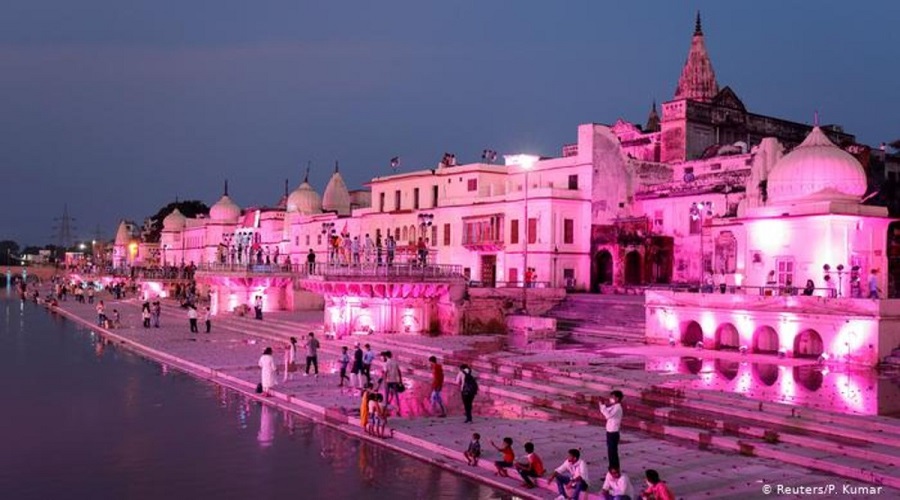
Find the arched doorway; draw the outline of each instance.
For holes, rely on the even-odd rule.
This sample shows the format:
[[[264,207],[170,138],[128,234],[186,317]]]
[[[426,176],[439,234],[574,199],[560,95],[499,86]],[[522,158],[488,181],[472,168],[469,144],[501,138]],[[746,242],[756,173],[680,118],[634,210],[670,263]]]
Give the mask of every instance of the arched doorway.
[[[700,324],[695,321],[690,321],[683,326],[681,335],[682,343],[683,345],[692,347],[703,340],[703,332]]]
[[[600,292],[600,285],[611,285],[613,282],[613,259],[611,253],[607,250],[602,250],[595,254],[592,264],[592,283],[591,288],[592,292]]]
[[[803,331],[795,337],[794,344],[794,357],[813,358],[819,357],[823,352],[823,342],[821,336],[814,330],[808,329]]]
[[[754,332],[753,341],[753,346],[752,350],[754,353],[775,354],[779,351],[779,341],[777,332],[772,327],[766,326],[761,326]]]
[[[719,327],[716,332],[715,339],[716,349],[737,350],[740,346],[740,340],[738,332],[735,326],[727,322]]]
[[[640,254],[637,250],[632,250],[625,254],[625,283],[628,285],[640,285],[642,282],[642,258]]]

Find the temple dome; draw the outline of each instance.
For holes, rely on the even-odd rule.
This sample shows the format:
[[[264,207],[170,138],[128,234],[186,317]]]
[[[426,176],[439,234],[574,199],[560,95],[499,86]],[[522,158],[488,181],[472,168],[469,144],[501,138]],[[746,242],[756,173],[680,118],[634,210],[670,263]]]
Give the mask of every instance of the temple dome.
[[[320,213],[323,207],[323,203],[321,198],[308,181],[304,180],[302,184],[290,194],[287,200],[286,206],[287,212],[296,212],[305,215]]]
[[[168,231],[178,231],[182,230],[185,226],[186,222],[186,218],[176,207],[172,212],[163,219],[163,230]]]
[[[236,222],[241,214],[241,209],[226,193],[220,199],[210,210],[210,217],[213,221],[228,222]]]
[[[867,178],[864,169],[854,157],[831,142],[818,126],[814,128],[804,141],[776,163],[768,177],[767,188],[770,199],[774,202],[785,201],[839,199],[859,201],[867,189]]]
[[[325,190],[322,200],[322,209],[326,211],[334,211],[341,215],[350,215],[350,196],[346,185],[340,174],[336,169]]]
[[[115,239],[115,244],[120,246],[125,245],[129,243],[131,239],[131,233],[125,220],[121,220],[119,225],[117,231]]]

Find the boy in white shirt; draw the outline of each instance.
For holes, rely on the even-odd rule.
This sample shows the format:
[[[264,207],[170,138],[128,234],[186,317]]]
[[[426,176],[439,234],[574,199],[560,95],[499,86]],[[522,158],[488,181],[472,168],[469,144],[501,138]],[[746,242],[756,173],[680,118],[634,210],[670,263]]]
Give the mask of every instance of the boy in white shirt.
[[[620,429],[623,416],[623,412],[621,404],[623,397],[623,393],[618,390],[613,390],[609,401],[600,404],[600,411],[606,419],[606,437],[609,467],[619,469],[620,465],[618,451],[618,446],[620,438]]]

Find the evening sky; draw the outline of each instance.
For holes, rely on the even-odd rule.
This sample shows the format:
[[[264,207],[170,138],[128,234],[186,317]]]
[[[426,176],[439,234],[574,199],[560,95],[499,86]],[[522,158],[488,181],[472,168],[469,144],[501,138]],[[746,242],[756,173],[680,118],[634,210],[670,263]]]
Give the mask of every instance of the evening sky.
[[[313,165],[310,181],[321,194],[337,160],[351,190],[373,177],[390,173],[389,158],[401,157],[401,171],[434,167],[444,152],[454,152],[461,163],[478,160],[483,149],[558,155],[562,145],[574,142],[579,123],[612,123],[620,117],[643,124],[653,100],[664,102],[672,97],[690,43],[696,9],[701,8],[706,41],[720,86],[730,85],[753,112],[809,123],[818,109],[823,123],[838,123],[864,143],[875,145],[900,138],[897,122],[900,2],[774,1],[735,2],[477,1],[236,1],[6,0],[0,13],[0,141],[0,236],[31,245],[53,242],[53,221],[67,204],[80,236],[90,240],[97,226],[110,239],[120,218],[140,220],[176,197],[216,202],[228,177],[233,198],[240,206],[274,204],[281,195],[285,178],[296,188],[309,161]]]

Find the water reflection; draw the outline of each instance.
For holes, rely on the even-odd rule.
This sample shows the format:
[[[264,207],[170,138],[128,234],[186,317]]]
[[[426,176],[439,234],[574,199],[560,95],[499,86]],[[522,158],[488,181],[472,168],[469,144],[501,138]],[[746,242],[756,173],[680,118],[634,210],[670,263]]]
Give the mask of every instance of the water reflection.
[[[261,447],[266,448],[271,446],[275,438],[275,429],[276,425],[277,411],[267,405],[261,405],[261,409],[259,429],[257,436],[257,439]]]
[[[697,375],[697,377],[668,382],[666,386],[711,390],[743,394],[754,400],[780,402],[837,412],[870,415],[900,416],[900,381],[881,376],[870,370],[853,370],[833,371],[815,364],[785,366],[769,363],[755,363],[723,359],[704,359],[693,357],[672,357],[647,360],[647,371]]]

